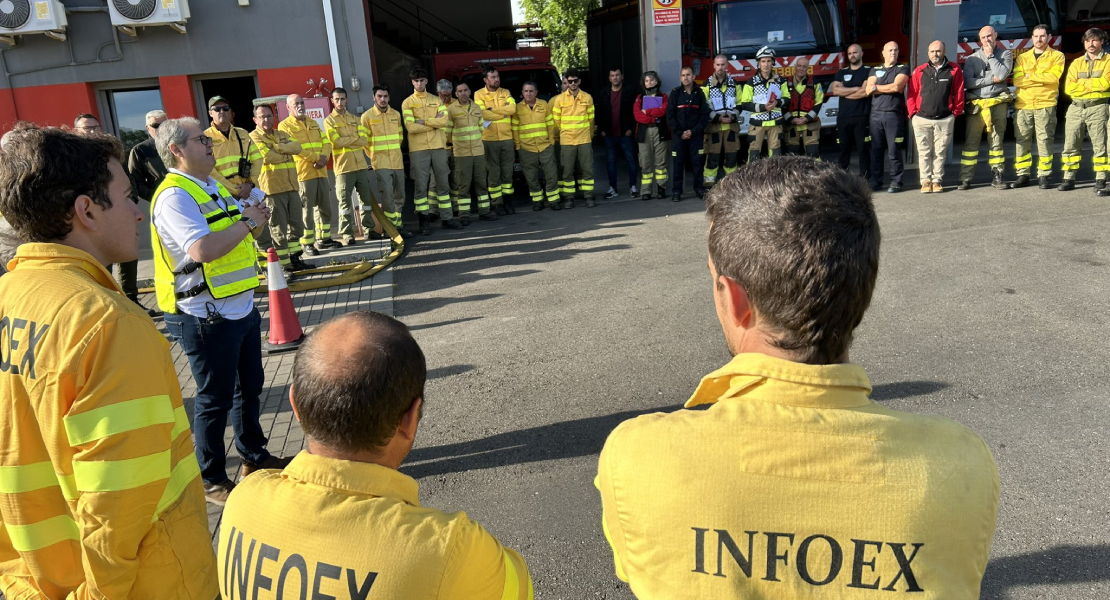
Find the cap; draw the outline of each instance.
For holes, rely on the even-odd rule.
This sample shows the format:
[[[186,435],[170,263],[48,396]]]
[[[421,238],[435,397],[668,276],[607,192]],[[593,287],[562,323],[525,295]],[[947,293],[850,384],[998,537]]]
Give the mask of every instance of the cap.
[[[758,50],[756,54],[756,58],[759,59],[765,57],[775,58],[775,51],[768,46],[763,46]]]
[[[216,95],[209,99],[207,105],[211,109],[217,102],[222,102],[226,104],[230,104],[228,100],[224,96]]]

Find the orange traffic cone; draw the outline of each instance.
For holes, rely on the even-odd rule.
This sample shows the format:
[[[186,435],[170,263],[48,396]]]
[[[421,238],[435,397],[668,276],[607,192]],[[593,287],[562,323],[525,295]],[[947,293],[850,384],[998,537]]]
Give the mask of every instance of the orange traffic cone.
[[[305,336],[292,303],[291,296],[278,258],[273,247],[267,250],[267,277],[269,292],[269,304],[270,324],[268,341],[263,343],[263,350],[268,354],[277,353],[294,350],[301,344]]]

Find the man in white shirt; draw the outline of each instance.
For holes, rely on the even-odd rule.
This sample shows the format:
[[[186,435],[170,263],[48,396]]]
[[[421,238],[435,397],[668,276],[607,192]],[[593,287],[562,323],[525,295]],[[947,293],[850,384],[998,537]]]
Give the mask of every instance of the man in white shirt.
[[[152,245],[154,249],[156,295],[169,332],[178,341],[188,357],[197,388],[193,424],[196,452],[208,501],[222,506],[234,485],[227,476],[225,465],[224,429],[230,412],[235,444],[242,461],[241,477],[261,468],[282,468],[288,461],[270,455],[265,446],[267,441],[259,423],[260,399],[264,378],[261,356],[260,316],[253,302],[253,291],[259,283],[252,240],[262,233],[271,214],[264,204],[250,197],[240,201],[209,176],[215,163],[210,140],[196,119],[184,118],[162,122],[157,132],[156,147],[169,172],[152,198]]]

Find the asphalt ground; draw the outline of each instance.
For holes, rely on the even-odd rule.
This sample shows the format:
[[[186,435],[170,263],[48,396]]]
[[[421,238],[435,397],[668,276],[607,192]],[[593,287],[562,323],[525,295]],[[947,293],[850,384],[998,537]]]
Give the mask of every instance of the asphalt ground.
[[[600,499],[593,485],[597,456],[608,433],[621,421],[644,412],[677,410],[705,374],[730,360],[714,312],[706,261],[704,204],[689,195],[682,203],[620,199],[567,211],[529,212],[521,200],[517,215],[415,239],[395,268],[395,315],[411,327],[429,362],[425,412],[415,449],[401,470],[419,479],[422,503],[445,510],[463,510],[527,559],[539,599],[632,598],[628,588],[613,575],[611,554],[600,528]],[[883,233],[881,268],[872,306],[857,333],[850,358],[866,368],[874,387],[873,398],[892,408],[953,418],[980,433],[990,446],[1001,472],[1002,492],[999,520],[981,597],[988,599],[1103,599],[1110,596],[1110,539],[1107,500],[1110,442],[1110,380],[1107,343],[1110,200],[1096,198],[1085,170],[1076,191],[996,190],[982,184],[969,191],[924,195],[915,190],[916,175],[907,175],[907,192],[874,195]],[[598,149],[598,191],[606,189],[602,147]]]

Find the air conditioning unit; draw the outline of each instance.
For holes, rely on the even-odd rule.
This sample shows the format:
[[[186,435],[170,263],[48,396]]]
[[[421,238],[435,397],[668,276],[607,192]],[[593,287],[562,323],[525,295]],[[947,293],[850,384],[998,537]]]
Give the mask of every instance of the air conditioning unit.
[[[41,33],[58,40],[65,40],[67,23],[65,9],[59,0],[0,0],[0,41],[14,45],[16,36]]]
[[[138,27],[166,25],[181,33],[186,33],[185,22],[189,19],[190,14],[187,0],[108,0],[109,11],[112,24],[131,36],[137,36]]]

